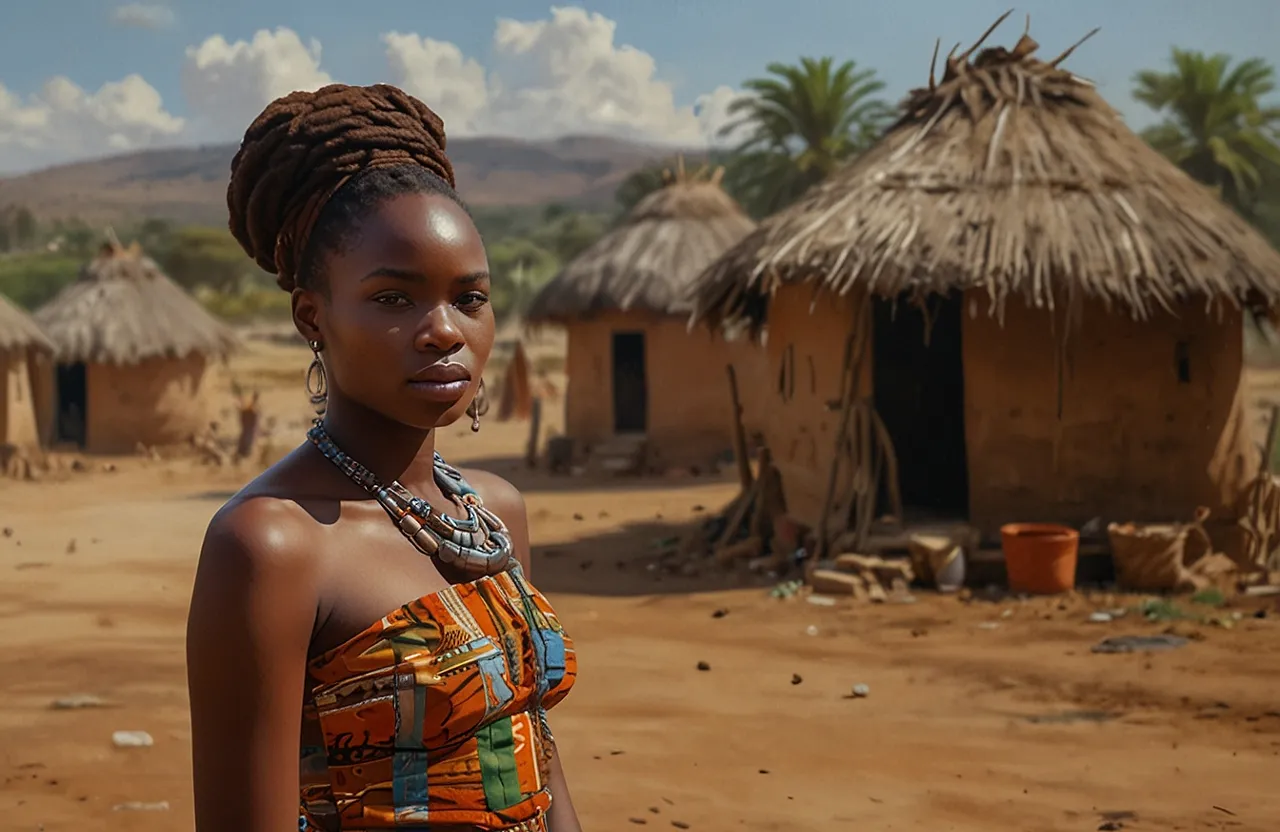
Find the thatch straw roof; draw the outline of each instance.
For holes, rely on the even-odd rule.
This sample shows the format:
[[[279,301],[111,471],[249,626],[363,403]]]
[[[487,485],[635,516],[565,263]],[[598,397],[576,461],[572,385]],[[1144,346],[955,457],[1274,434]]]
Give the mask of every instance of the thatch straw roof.
[[[721,169],[708,179],[685,175],[682,168],[680,174],[668,177],[666,185],[642,199],[620,223],[573,260],[534,297],[525,318],[530,323],[566,323],[598,312],[635,310],[667,314],[686,314],[692,309],[688,287],[707,266],[754,227],[754,223],[719,185]]]
[[[52,343],[29,315],[0,294],[0,352],[23,350],[32,348],[45,352],[52,352],[54,348]]]
[[[761,324],[772,292],[782,283],[810,283],[840,294],[858,286],[884,297],[985,287],[997,315],[1010,295],[1047,308],[1091,295],[1140,319],[1178,299],[1205,296],[1211,301],[1274,304],[1280,297],[1280,254],[1228,207],[1136,136],[1087,82],[1058,67],[1071,50],[1048,62],[1032,57],[1039,45],[1024,33],[1012,51],[993,47],[968,60],[994,26],[969,51],[947,59],[942,80],[908,94],[899,119],[874,147],[759,227],[709,268],[700,281],[695,315],[712,323],[735,320]]]
[[[196,300],[170,280],[152,259],[144,255],[136,246],[126,249],[115,243],[105,246],[100,254],[84,266],[78,280],[65,288],[35,313],[35,319],[55,344],[58,362],[132,364],[154,358],[179,358],[196,353],[222,358],[236,346],[237,340],[231,329],[208,313]]]

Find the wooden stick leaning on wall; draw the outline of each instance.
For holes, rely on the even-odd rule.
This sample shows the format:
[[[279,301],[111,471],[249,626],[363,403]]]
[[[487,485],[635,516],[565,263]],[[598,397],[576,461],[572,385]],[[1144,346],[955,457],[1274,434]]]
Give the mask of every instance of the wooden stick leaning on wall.
[[[747,494],[737,505],[713,550],[717,562],[722,565],[729,565],[737,561],[761,556],[766,548],[766,542],[773,536],[776,524],[786,513],[786,505],[779,478],[773,466],[771,454],[767,447],[761,447],[757,453],[757,475]],[[774,568],[781,568],[789,559],[791,552],[774,549]],[[746,538],[736,541],[732,540],[746,526]]]
[[[1247,502],[1243,515],[1238,522],[1244,533],[1246,556],[1249,562],[1262,571],[1270,567],[1268,562],[1277,534],[1280,530],[1280,507],[1277,503],[1277,490],[1271,464],[1280,431],[1280,406],[1272,405],[1269,416],[1269,425],[1256,476],[1246,488]]]
[[[732,413],[732,427],[734,447],[741,489],[744,494],[750,489],[753,479],[750,463],[747,453],[746,431],[743,422],[743,410],[741,404],[735,369],[732,364],[727,364],[726,368],[730,390]]]
[[[868,342],[869,328],[864,320],[863,307],[860,303],[854,310],[851,330],[847,339],[842,370],[842,385],[839,418],[822,510],[816,532],[816,546],[810,560],[816,562],[826,556],[830,540],[828,523],[833,507],[841,457],[848,439],[852,411],[860,386],[863,357]]]

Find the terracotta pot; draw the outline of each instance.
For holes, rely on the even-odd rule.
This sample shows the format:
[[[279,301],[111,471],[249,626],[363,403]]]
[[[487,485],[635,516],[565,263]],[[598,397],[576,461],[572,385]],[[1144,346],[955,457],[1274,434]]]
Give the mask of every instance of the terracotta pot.
[[[1003,550],[1010,589],[1015,592],[1050,595],[1068,592],[1074,587],[1079,547],[1079,532],[1069,527],[1053,524],[1026,523],[1005,525],[1001,529]]]

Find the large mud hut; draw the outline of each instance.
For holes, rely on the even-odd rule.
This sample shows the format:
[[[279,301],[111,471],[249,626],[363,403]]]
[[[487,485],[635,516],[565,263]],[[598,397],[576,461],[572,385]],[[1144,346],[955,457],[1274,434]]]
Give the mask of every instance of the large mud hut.
[[[83,267],[79,278],[37,311],[34,318],[56,347],[56,406],[55,439],[95,453],[128,453],[140,444],[152,446],[176,445],[205,430],[216,412],[214,399],[221,376],[217,364],[236,346],[235,334],[164,274],[156,263],[135,247],[126,248],[112,242]]]
[[[991,30],[971,50],[946,60],[943,78],[909,94],[898,120],[872,149],[766,222],[703,273],[695,316],[714,327],[735,321],[766,328],[770,366],[793,375],[793,396],[771,399],[764,433],[780,470],[789,509],[799,522],[833,532],[850,524],[859,479],[832,473],[832,458],[857,461],[858,454],[840,433],[842,383],[872,408],[888,431],[907,517],[965,518],[987,536],[1009,521],[1190,520],[1198,505],[1229,517],[1243,484],[1256,471],[1257,453],[1247,431],[1241,381],[1244,316],[1273,307],[1280,292],[1280,255],[1228,207],[1133,134],[1090,84],[1058,66],[1071,50],[1051,62],[1036,59],[1037,43],[1025,35],[1012,50],[989,48],[970,58]]]
[[[565,433],[585,450],[622,436],[644,437],[648,461],[656,466],[706,463],[732,446],[732,417],[726,367],[732,363],[741,375],[763,359],[763,352],[747,340],[729,341],[703,330],[689,330],[690,286],[699,273],[729,247],[749,233],[755,224],[719,185],[719,170],[709,177],[686,175],[682,168],[659,189],[642,199],[620,223],[568,264],[533,300],[525,318],[530,325],[562,325],[567,334]]]
[[[38,448],[48,440],[51,411],[49,375],[51,371],[50,360],[54,350],[52,343],[29,315],[4,297],[0,296],[0,413],[0,446],[12,446],[23,450]]]

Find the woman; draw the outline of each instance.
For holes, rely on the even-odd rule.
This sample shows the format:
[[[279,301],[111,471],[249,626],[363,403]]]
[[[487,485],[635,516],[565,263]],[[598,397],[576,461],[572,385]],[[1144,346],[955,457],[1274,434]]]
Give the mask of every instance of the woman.
[[[457,472],[435,454],[435,429],[469,415],[474,431],[480,428],[482,375],[496,337],[486,253],[478,231],[457,196],[441,120],[420,102],[392,86],[333,86],[276,100],[251,124],[233,163],[228,198],[231,231],[253,259],[291,293],[293,321],[316,355],[306,385],[322,415],[300,447],[244,488],[214,516],[204,541],[191,605],[187,642],[197,832],[281,832],[288,830],[580,830],[544,714],[567,693],[575,678],[575,654],[550,607],[529,583],[528,529],[523,501],[511,484],[481,471]]]

